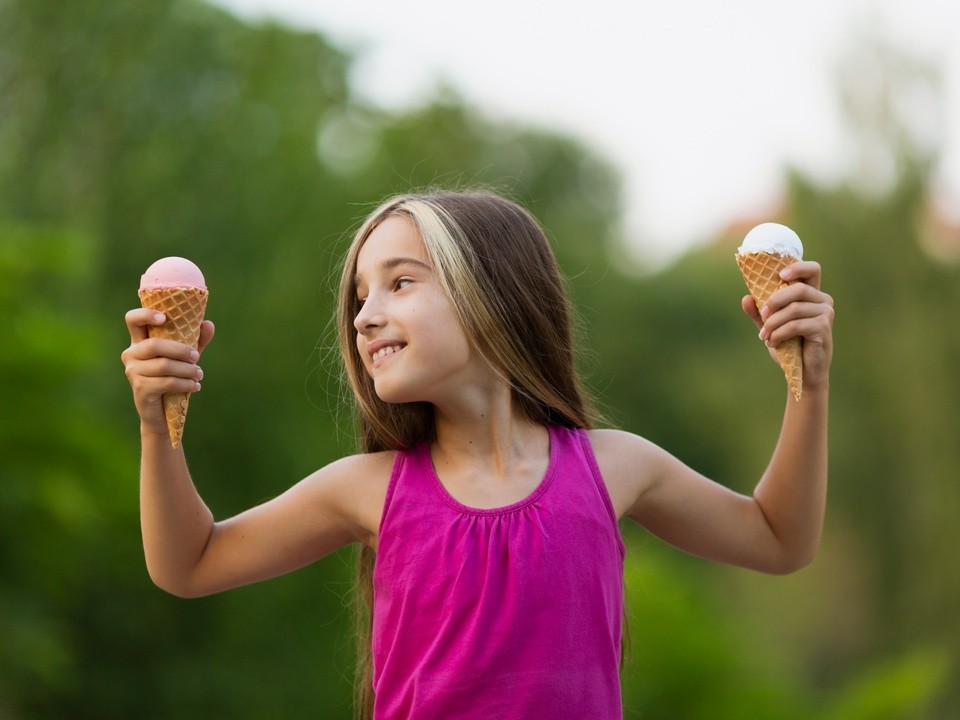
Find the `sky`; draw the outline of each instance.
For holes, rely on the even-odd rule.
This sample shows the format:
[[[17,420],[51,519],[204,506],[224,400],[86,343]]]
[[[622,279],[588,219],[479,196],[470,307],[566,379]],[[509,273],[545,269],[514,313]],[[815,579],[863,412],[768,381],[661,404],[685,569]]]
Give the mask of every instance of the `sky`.
[[[572,134],[605,156],[622,173],[625,195],[624,235],[639,257],[653,264],[666,262],[735,220],[773,212],[782,191],[785,166],[794,167],[821,181],[836,181],[849,163],[849,139],[844,135],[838,88],[838,69],[858,38],[881,35],[909,53],[940,67],[943,82],[941,112],[918,118],[935,136],[942,156],[936,185],[946,213],[960,221],[960,42],[960,4],[942,0],[807,0],[803,3],[774,0],[580,0],[487,0],[481,4],[442,0],[407,0],[397,3],[314,0],[214,0],[216,4],[250,20],[271,19],[320,32],[357,57],[351,78],[357,95],[380,106],[400,110],[426,101],[440,82],[447,83],[488,116]],[[917,102],[920,116],[930,108]]]

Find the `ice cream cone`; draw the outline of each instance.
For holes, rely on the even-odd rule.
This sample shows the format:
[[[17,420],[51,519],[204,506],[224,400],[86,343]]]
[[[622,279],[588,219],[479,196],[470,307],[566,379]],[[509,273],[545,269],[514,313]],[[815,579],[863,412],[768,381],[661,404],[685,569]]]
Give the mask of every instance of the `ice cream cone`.
[[[203,319],[207,302],[208,292],[205,288],[193,287],[142,288],[139,292],[142,307],[164,312],[167,320],[161,325],[148,327],[150,337],[157,337],[175,340],[197,349],[199,340],[201,322]],[[172,446],[176,448],[181,444],[189,400],[189,393],[168,393],[163,396],[164,411]]]
[[[737,262],[749,291],[759,310],[774,292],[788,284],[780,278],[779,273],[783,268],[797,261],[794,257],[777,253],[757,252],[737,253]],[[802,392],[802,338],[794,337],[780,344],[776,349],[776,354],[790,389],[796,400],[800,399]]]

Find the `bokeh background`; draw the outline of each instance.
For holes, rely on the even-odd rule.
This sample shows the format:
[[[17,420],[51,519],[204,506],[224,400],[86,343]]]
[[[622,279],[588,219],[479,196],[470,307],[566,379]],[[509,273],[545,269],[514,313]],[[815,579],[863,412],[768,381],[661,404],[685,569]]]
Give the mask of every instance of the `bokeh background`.
[[[490,116],[448,85],[404,110],[382,108],[352,92],[351,53],[317,32],[237,17],[198,0],[64,3],[53,0],[0,0],[0,718],[350,717],[352,556],[344,551],[288,577],[202,600],[177,600],[152,587],[144,568],[137,518],[138,430],[118,355],[129,341],[122,322],[146,265],[166,254],[188,255],[202,267],[212,290],[208,314],[219,330],[203,360],[205,387],[191,404],[185,447],[195,480],[217,517],[227,516],[281,492],[296,480],[355,447],[330,327],[334,282],[350,230],[382,196],[414,187],[484,185],[512,196],[537,214],[553,240],[582,317],[583,371],[611,422],[649,437],[698,469],[749,493],[774,444],[786,390],[738,305],[744,288],[731,256],[747,228],[764,219],[790,223],[825,269],[825,285],[837,304],[831,435],[832,487],[822,551],[812,566],[789,577],[766,577],[685,557],[632,526],[625,526],[631,654],[623,679],[627,718],[945,719],[960,716],[960,443],[960,226],[932,188],[941,149],[916,135],[908,107],[940,97],[939,68],[876,35],[851,40],[857,65],[837,72],[836,92],[855,162],[830,183],[784,165],[781,196],[761,217],[736,213],[664,267],[645,267],[623,238],[624,182],[614,163],[581,138]],[[863,93],[864,68],[873,80]]]

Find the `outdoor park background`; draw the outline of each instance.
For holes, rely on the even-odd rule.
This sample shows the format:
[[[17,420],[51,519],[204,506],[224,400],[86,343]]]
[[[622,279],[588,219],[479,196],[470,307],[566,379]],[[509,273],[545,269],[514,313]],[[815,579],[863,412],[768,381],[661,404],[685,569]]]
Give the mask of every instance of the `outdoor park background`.
[[[357,221],[385,194],[428,185],[493,185],[532,209],[552,237],[582,316],[585,373],[611,422],[649,437],[698,469],[739,490],[750,491],[772,448],[787,391],[738,305],[744,290],[732,256],[746,228],[768,218],[793,225],[824,269],[824,285],[838,305],[831,422],[831,493],[822,551],[813,566],[785,579],[758,575],[685,557],[634,527],[625,527],[632,654],[623,679],[627,718],[936,719],[960,716],[960,378],[960,230],[929,192],[938,150],[914,137],[902,100],[937,97],[937,70],[876,38],[854,52],[884,79],[873,93],[856,92],[857,73],[838,74],[837,99],[862,162],[840,183],[824,185],[786,166],[783,202],[764,217],[739,219],[656,273],[634,265],[623,247],[621,182],[610,163],[577,139],[489,118],[448,87],[417,109],[390,112],[355,101],[347,80],[351,57],[316,34],[269,24],[250,25],[198,1],[61,3],[53,0],[0,0],[0,652],[0,718],[348,717],[352,655],[348,605],[352,556],[341,552],[289,577],[203,600],[181,601],[153,588],[144,570],[137,518],[138,425],[118,356],[128,342],[122,314],[136,303],[138,276],[158,256],[187,255],[205,270],[218,337],[203,358],[204,390],[192,400],[185,445],[195,480],[217,517],[229,515],[279,492],[318,466],[354,448],[329,321],[339,258]],[[895,168],[891,182],[876,183],[876,167]]]

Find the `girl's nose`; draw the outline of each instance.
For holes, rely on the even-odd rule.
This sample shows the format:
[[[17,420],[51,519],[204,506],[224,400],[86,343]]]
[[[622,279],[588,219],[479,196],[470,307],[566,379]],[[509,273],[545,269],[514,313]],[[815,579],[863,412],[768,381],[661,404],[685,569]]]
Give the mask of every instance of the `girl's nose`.
[[[361,307],[354,320],[354,325],[357,331],[362,334],[366,331],[370,329],[382,326],[385,322],[385,318],[381,310],[377,308],[372,298],[368,298]]]

